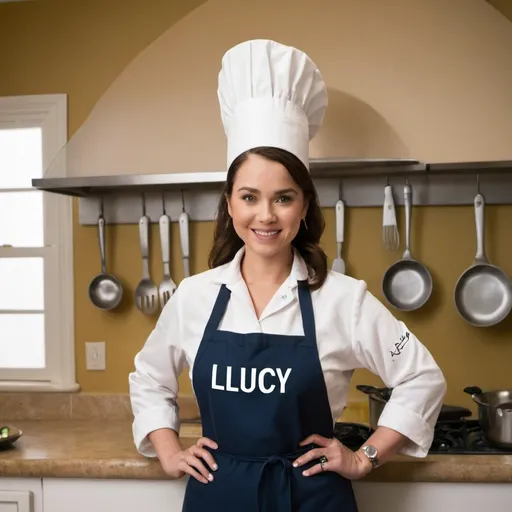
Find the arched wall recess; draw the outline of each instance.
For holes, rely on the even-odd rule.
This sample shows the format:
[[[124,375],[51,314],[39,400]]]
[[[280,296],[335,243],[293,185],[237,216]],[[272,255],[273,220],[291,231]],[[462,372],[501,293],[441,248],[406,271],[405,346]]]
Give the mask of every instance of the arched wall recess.
[[[488,203],[512,203],[512,114],[510,49],[512,45],[512,25],[483,0],[431,0],[372,2],[319,0],[313,9],[308,1],[283,0],[276,4],[270,0],[209,0],[175,25],[141,52],[124,70],[98,102],[92,112],[34,186],[47,190],[80,196],[80,223],[91,224],[97,221],[99,197],[104,194],[106,222],[137,223],[141,210],[141,191],[147,192],[147,212],[154,223],[161,213],[161,191],[166,189],[166,205],[173,222],[182,210],[182,189],[191,220],[212,220],[224,177],[225,143],[216,94],[217,78],[223,53],[234,44],[249,38],[272,38],[304,49],[319,66],[329,88],[330,104],[323,128],[311,144],[312,170],[322,206],[335,206],[340,179],[346,206],[382,206],[385,182],[402,187],[395,190],[397,204],[403,204],[402,185],[407,177],[413,187],[414,204],[472,204],[476,189],[476,172],[480,172],[481,186]]]

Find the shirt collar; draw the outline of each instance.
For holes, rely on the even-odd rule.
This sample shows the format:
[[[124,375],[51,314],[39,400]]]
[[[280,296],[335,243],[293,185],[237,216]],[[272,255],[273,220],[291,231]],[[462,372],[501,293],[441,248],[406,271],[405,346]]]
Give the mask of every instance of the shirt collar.
[[[218,281],[223,284],[224,284],[230,289],[238,282],[242,279],[241,269],[240,268],[243,257],[245,253],[245,245],[242,248],[238,250],[231,262],[223,265],[218,274]],[[293,251],[293,261],[291,271],[286,281],[290,289],[296,287],[298,282],[299,281],[308,280],[308,271],[306,263],[296,248],[294,246]]]

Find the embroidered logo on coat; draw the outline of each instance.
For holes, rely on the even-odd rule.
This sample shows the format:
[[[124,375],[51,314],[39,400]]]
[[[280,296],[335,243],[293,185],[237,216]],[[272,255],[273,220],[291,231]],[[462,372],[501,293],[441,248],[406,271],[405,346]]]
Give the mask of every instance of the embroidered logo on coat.
[[[400,337],[400,341],[396,343],[395,344],[395,349],[394,351],[390,351],[391,356],[393,359],[401,354],[406,344],[408,343],[410,334],[411,333],[407,332],[405,334]]]

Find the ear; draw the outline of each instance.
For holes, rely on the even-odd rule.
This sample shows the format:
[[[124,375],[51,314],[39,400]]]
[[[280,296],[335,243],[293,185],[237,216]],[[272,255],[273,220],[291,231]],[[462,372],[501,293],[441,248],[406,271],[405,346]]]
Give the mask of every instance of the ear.
[[[306,217],[309,207],[309,200],[305,199],[304,201],[304,205],[302,210],[301,217],[302,219]]]

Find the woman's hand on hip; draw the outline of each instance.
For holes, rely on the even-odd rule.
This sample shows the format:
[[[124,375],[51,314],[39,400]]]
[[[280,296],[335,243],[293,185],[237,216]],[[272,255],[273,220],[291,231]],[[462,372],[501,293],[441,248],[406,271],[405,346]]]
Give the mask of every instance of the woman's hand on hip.
[[[160,461],[164,472],[169,476],[176,479],[180,478],[187,474],[206,484],[210,481],[213,481],[213,476],[203,462],[205,462],[215,472],[218,467],[211,453],[203,447],[206,446],[214,450],[218,448],[217,443],[210,439],[203,437],[197,441],[197,443],[186,449],[178,452],[166,459]]]
[[[317,434],[313,434],[302,441],[299,445],[315,444],[320,446],[307,452],[295,460],[293,464],[294,467],[300,467],[314,460],[319,459],[323,456],[328,459],[323,465],[319,462],[303,472],[303,475],[309,477],[325,471],[330,471],[335,472],[348,479],[355,480],[361,478],[370,472],[372,468],[370,461],[363,455],[348,448],[334,438],[326,438]]]

